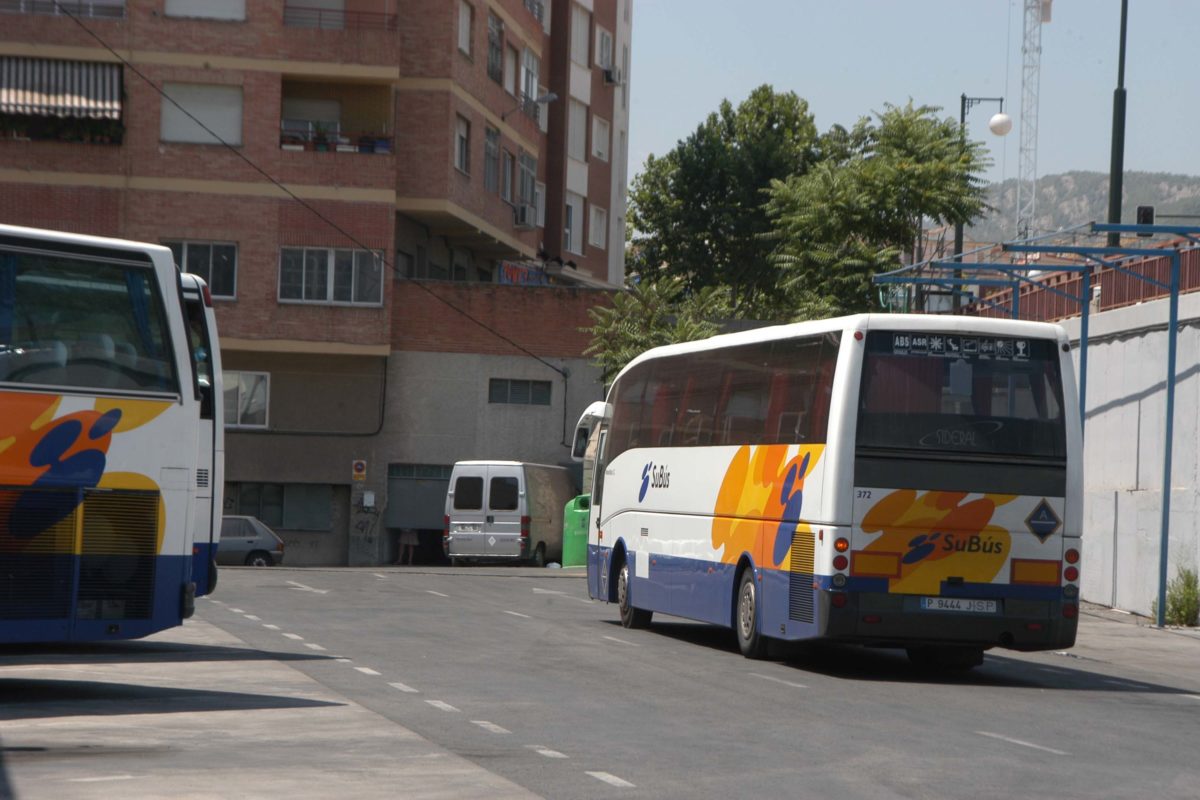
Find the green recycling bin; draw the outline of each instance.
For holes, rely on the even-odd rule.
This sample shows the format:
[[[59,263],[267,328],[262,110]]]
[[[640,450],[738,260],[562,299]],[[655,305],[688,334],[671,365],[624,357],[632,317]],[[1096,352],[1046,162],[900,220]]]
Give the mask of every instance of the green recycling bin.
[[[567,503],[564,509],[564,524],[562,562],[563,567],[585,566],[587,561],[588,524],[590,509],[590,495],[584,494],[576,497]]]

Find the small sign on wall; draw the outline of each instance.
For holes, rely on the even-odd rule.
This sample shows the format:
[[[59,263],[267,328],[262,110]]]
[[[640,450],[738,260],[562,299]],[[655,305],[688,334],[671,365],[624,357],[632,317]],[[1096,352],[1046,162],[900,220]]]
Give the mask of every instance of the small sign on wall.
[[[354,481],[363,481],[366,479],[367,465],[366,461],[362,459],[357,459],[352,461],[352,476]]]

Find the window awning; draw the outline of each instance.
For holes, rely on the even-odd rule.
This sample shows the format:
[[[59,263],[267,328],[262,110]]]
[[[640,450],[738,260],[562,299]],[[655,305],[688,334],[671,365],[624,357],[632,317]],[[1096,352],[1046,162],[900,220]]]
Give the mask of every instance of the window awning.
[[[0,57],[0,113],[26,115],[121,120],[122,73],[120,64],[13,57]]]

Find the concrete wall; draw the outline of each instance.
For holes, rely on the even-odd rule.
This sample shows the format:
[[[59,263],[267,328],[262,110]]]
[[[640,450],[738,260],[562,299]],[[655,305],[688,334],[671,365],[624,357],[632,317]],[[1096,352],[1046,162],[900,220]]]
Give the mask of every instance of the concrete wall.
[[[1091,315],[1086,378],[1084,530],[1082,592],[1084,599],[1148,615],[1158,594],[1161,544],[1167,353],[1167,301],[1163,300]],[[1197,415],[1200,395],[1200,294],[1189,294],[1180,299],[1169,523],[1168,579],[1175,577],[1178,567],[1200,568],[1200,519],[1197,515],[1200,462],[1200,429]],[[1080,319],[1064,323],[1078,346]],[[1080,351],[1074,352],[1078,377]]]

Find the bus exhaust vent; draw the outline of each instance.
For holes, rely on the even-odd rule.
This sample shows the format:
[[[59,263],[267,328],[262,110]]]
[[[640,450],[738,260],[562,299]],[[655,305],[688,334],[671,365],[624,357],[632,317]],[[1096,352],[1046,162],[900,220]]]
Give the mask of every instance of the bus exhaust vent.
[[[196,484],[197,488],[208,488],[210,479],[209,473],[209,469],[197,469],[196,474]]]
[[[77,619],[147,619],[151,617],[154,591],[160,497],[156,491],[91,490],[84,493],[79,586],[76,613]]]
[[[815,541],[811,531],[796,530],[793,535],[789,568],[789,620],[812,623],[814,620],[814,594],[813,583],[814,577]]]
[[[0,619],[64,619],[69,617],[74,576],[73,558],[79,496],[77,489],[53,490],[0,486],[0,520],[8,520],[0,530]]]

